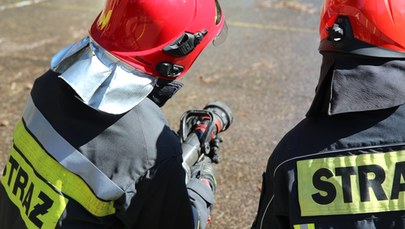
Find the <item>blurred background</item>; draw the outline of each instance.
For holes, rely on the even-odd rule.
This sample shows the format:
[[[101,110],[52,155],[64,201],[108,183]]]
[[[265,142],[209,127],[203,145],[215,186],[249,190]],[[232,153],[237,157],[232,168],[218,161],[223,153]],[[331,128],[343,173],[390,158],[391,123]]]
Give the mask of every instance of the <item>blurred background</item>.
[[[218,175],[218,186],[215,205],[212,215],[211,229],[241,229],[250,228],[256,213],[260,192],[261,177],[270,154],[283,135],[304,117],[312,100],[317,82],[321,58],[317,50],[319,41],[318,30],[319,16],[322,0],[219,0],[225,13],[229,29],[227,40],[220,46],[210,46],[205,50],[185,77],[181,81],[186,85],[163,108],[171,127],[177,131],[181,114],[188,109],[202,109],[208,102],[218,100],[225,102],[233,111],[234,121],[230,128],[222,134],[224,141],[221,148],[222,160],[216,167]],[[0,0],[0,172],[4,168],[12,142],[12,131],[21,114],[34,80],[49,68],[49,60],[57,51],[87,35],[88,29],[104,4],[104,0]]]

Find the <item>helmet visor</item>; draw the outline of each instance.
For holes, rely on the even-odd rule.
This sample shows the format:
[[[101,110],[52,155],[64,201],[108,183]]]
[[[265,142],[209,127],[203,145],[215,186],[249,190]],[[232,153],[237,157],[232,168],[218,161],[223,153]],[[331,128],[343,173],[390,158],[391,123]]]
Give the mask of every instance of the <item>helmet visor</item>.
[[[220,23],[222,19],[222,10],[220,5],[218,1],[219,0],[215,0],[216,10],[216,14],[215,21],[216,25],[220,24]]]
[[[213,45],[216,46],[220,45],[226,40],[228,33],[228,28],[226,22],[223,18],[223,13],[220,5],[218,0],[215,0],[216,10],[216,14],[215,21],[216,25],[218,25],[220,24],[222,20],[224,20],[223,25],[220,31],[217,36],[213,39]]]
[[[222,28],[218,35],[214,38],[212,42],[214,46],[218,46],[225,42],[226,38],[227,40],[228,32],[228,27],[226,22],[225,20]]]

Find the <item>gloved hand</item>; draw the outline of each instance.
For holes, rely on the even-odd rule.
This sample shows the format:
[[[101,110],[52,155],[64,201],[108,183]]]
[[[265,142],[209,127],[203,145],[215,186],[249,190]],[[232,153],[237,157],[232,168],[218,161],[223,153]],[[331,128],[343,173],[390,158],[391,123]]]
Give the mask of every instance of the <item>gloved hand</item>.
[[[209,157],[205,156],[204,156],[202,160],[198,162],[191,168],[192,178],[194,177],[200,180],[204,183],[208,185],[215,194],[217,184],[216,179],[216,172],[212,165],[212,161]]]
[[[220,147],[220,143],[224,142],[223,141],[222,137],[218,136],[210,142],[210,152],[208,153],[208,157],[212,159],[212,162],[218,164],[221,160]]]

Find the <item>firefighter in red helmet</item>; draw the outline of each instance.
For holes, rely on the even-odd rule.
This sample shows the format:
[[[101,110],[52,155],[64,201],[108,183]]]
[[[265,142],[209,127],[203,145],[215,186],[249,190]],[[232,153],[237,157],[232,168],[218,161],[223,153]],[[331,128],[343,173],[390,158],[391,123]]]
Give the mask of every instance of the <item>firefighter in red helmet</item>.
[[[319,50],[323,57],[319,81],[313,102],[305,118],[283,137],[268,160],[266,171],[263,175],[262,191],[257,215],[252,228],[257,229],[270,229],[305,228],[315,229],[334,228],[357,229],[405,229],[405,130],[405,51],[405,2],[390,0],[324,0],[321,12]]]
[[[186,185],[184,170],[182,166],[182,150],[179,137],[169,127],[160,108],[183,85],[176,80],[186,73],[203,49],[211,42],[218,43],[226,36],[226,26],[223,13],[217,0],[107,0],[105,7],[91,26],[88,36],[62,50],[51,59],[51,69],[36,80],[30,94],[21,120],[17,123],[13,138],[13,146],[0,183],[0,228],[132,228],[147,229],[170,228],[205,228],[213,205],[216,186],[215,172],[210,160],[204,160],[191,168],[192,176]]]

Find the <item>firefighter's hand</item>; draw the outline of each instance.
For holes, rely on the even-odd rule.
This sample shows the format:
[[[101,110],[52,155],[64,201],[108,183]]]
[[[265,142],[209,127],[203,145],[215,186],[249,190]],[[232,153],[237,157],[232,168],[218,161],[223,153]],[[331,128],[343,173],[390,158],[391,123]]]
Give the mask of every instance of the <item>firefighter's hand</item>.
[[[209,158],[211,158],[212,162],[218,164],[220,162],[222,158],[221,159],[220,149],[220,145],[223,141],[223,139],[219,136],[218,136],[210,142],[210,151],[208,155]]]
[[[210,187],[210,188],[215,194],[217,184],[216,179],[216,174],[215,170],[212,165],[212,161],[209,157],[205,156],[204,156],[203,160],[200,161],[195,164],[191,169],[192,177],[194,177],[198,179]]]

